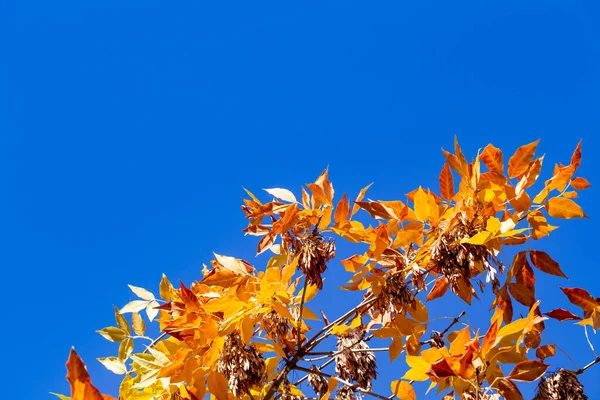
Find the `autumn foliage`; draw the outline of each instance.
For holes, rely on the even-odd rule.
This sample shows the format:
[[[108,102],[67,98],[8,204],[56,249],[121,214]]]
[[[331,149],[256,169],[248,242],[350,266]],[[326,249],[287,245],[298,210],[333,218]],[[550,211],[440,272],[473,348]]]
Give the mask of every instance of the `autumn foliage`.
[[[455,140],[454,152],[443,151],[446,161],[440,172],[438,192],[420,187],[407,194],[405,200],[381,201],[365,200],[368,185],[352,200],[345,194],[335,201],[327,170],[295,196],[289,189],[266,189],[272,200],[264,202],[249,191],[241,207],[249,223],[244,233],[259,237],[257,253],[273,253],[266,265],[258,267],[235,257],[216,254],[197,282],[173,286],[163,274],[158,297],[141,287],[129,286],[139,298],[116,310],[116,325],[98,331],[105,339],[118,343],[117,355],[99,359],[109,370],[124,377],[118,391],[120,400],[172,399],[290,399],[313,398],[354,399],[357,395],[408,400],[418,398],[413,383],[426,380],[442,399],[523,399],[518,382],[540,381],[536,399],[587,399],[577,376],[600,361],[598,357],[577,371],[555,368],[552,375],[548,369],[557,347],[543,340],[544,321],[550,318],[600,329],[600,300],[581,288],[562,287],[566,309],[543,310],[536,289],[536,274],[548,274],[565,279],[566,273],[550,254],[536,249],[536,242],[555,231],[554,220],[587,217],[577,202],[578,193],[591,185],[576,173],[581,161],[581,143],[577,146],[568,165],[556,164],[548,180],[538,183],[544,157],[535,157],[538,141],[519,147],[506,164],[501,150],[489,144],[469,162]],[[484,292],[491,293],[489,325],[475,327],[462,322],[465,312],[452,316],[443,332],[431,330],[428,303],[445,296],[458,296],[468,306]],[[311,299],[340,289],[362,293],[359,304],[349,304],[346,313],[331,320],[309,308]],[[94,388],[81,360],[73,349],[67,364],[72,400],[111,400]],[[392,360],[398,372],[397,379],[375,390],[378,359]],[[349,281],[341,288],[328,286],[322,275],[327,268],[346,271]],[[336,261],[336,239],[356,243],[362,251],[340,261]],[[154,339],[146,337],[146,319],[159,325],[161,334]],[[371,348],[374,339],[387,344],[384,348]],[[526,311],[520,316],[513,309],[518,305]],[[511,262],[504,259],[506,251],[514,255]]]

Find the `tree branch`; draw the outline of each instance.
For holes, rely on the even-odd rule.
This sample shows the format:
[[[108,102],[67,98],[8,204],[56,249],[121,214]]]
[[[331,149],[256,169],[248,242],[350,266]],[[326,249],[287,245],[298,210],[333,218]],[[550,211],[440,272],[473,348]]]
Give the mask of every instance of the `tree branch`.
[[[600,363],[600,356],[597,356],[593,361],[589,363],[585,366],[576,371],[575,374],[579,375],[580,374],[584,372],[595,364]]]
[[[381,395],[365,389],[361,388],[357,386],[359,384],[353,384],[333,375],[325,373],[321,371],[316,372],[310,369],[301,367],[299,366],[295,366],[294,369],[305,372],[310,373],[314,373],[319,375],[325,378],[333,378],[342,384],[354,390],[370,396],[385,400],[389,400],[389,397]]]

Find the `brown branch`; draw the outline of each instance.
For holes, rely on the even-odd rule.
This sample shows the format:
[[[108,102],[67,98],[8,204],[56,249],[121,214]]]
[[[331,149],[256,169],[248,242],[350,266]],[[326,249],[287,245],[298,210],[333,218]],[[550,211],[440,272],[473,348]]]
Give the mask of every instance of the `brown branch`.
[[[440,337],[441,337],[445,336],[448,331],[455,325],[459,322],[460,318],[462,318],[466,313],[466,311],[462,311],[458,316],[453,319],[449,326],[448,326],[440,333]],[[419,343],[422,345],[426,344],[430,344],[430,346],[433,342],[432,339]]]
[[[342,384],[354,390],[370,396],[385,400],[389,400],[389,397],[381,395],[365,389],[358,387],[358,384],[353,384],[342,379],[336,376],[319,371],[317,372],[313,370],[295,365],[294,369],[305,372],[310,373],[314,373],[319,375],[325,378],[333,378]]]
[[[273,397],[275,392],[285,377],[291,370],[295,368],[297,363],[305,356],[307,352],[311,350],[319,344],[323,340],[331,334],[326,332],[336,325],[344,322],[362,307],[372,304],[375,299],[371,294],[369,297],[337,319],[323,328],[309,340],[303,348],[299,348],[295,355],[291,359],[286,360],[286,364],[273,381],[263,400],[269,400]],[[322,337],[319,336],[325,333]]]
[[[297,335],[297,345],[298,351],[300,351],[301,341],[302,316],[306,295],[307,286],[308,280],[306,276],[304,278],[304,283],[302,292],[302,296],[300,304],[298,320]]]
[[[584,372],[595,364],[600,363],[600,356],[597,356],[593,361],[589,363],[585,366],[576,371],[575,374],[579,375],[580,374]]]

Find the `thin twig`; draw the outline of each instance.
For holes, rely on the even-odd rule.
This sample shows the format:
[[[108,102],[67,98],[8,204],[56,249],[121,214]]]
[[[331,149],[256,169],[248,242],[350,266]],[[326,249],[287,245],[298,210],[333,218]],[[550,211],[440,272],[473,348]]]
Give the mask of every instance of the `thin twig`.
[[[329,358],[330,357],[334,357],[347,349],[343,349],[337,352],[329,351],[331,352],[321,352],[309,353],[315,355],[322,354],[321,356],[309,359],[308,358],[303,361],[308,362],[313,362]],[[380,352],[389,351],[389,348],[367,348],[365,349],[349,349],[352,353],[369,352]]]
[[[146,353],[152,348],[161,340],[169,334],[167,332],[163,332],[163,333],[151,342],[146,348],[143,352],[144,353]]]
[[[439,336],[441,337],[445,336],[448,331],[455,325],[461,321],[459,321],[466,313],[466,311],[462,311],[458,316],[453,319],[449,326],[448,326],[441,332]],[[420,342],[421,345],[428,344],[433,344],[433,339],[428,340],[423,342]]]

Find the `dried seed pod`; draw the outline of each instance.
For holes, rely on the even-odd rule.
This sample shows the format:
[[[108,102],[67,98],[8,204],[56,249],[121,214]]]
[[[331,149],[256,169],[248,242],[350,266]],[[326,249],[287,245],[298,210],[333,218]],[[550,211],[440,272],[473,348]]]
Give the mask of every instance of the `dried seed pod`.
[[[338,389],[336,393],[335,400],[356,400],[356,397],[353,390],[347,386],[343,386]]]
[[[313,365],[311,368],[311,371],[315,371],[308,374],[307,380],[309,385],[313,388],[318,397],[321,397],[327,392],[328,388],[327,382],[324,377],[318,374],[319,371],[317,367]]]
[[[379,307],[383,310],[393,312],[401,312],[408,309],[412,309],[416,306],[415,296],[405,281],[401,272],[395,272],[386,276],[385,282],[378,297],[378,301]]]
[[[301,240],[289,234],[284,235],[284,243],[290,247],[292,254],[299,255],[298,266],[305,276],[308,283],[316,285],[318,289],[322,289],[322,275],[327,268],[326,263],[336,256],[336,249],[334,240],[324,238],[320,235],[318,230],[314,229],[307,234],[305,239]]]
[[[492,282],[493,289],[497,290],[499,283],[496,270],[492,264],[498,267],[499,271],[503,272],[504,266],[492,252],[486,246],[467,243],[461,243],[462,239],[469,239],[485,229],[484,219],[479,218],[469,219],[463,211],[449,223],[450,227],[446,226],[442,227],[444,231],[436,245],[432,248],[430,257],[433,271],[445,275],[449,282],[456,285],[459,280],[470,283],[471,274],[477,274],[481,270],[487,271],[487,280]]]
[[[369,347],[366,342],[362,339],[363,335],[355,332],[351,332],[346,334],[338,336],[337,347],[338,351],[335,357],[336,367],[336,374],[341,378],[348,381],[355,381],[362,389],[370,390],[372,386],[372,381],[377,376],[375,355],[372,351],[368,351]]]
[[[283,400],[303,400],[304,398],[305,397],[299,395],[295,395],[291,393],[291,386],[286,377],[282,384],[283,388],[281,392],[281,397],[279,397]]]
[[[564,369],[559,369],[559,370],[542,378],[538,384],[537,393],[533,400],[586,400],[589,398],[583,392],[583,386],[579,381],[575,372]]]
[[[246,345],[241,339],[237,331],[226,336],[223,350],[218,361],[218,371],[224,375],[228,382],[229,387],[234,395],[239,398],[243,397],[248,391],[252,387],[259,384],[263,381],[265,374],[265,364],[262,356],[252,344]]]
[[[273,310],[269,313],[264,315],[262,319],[262,322],[265,330],[273,337],[281,339],[286,338],[289,330],[289,323],[288,319],[282,316]]]

